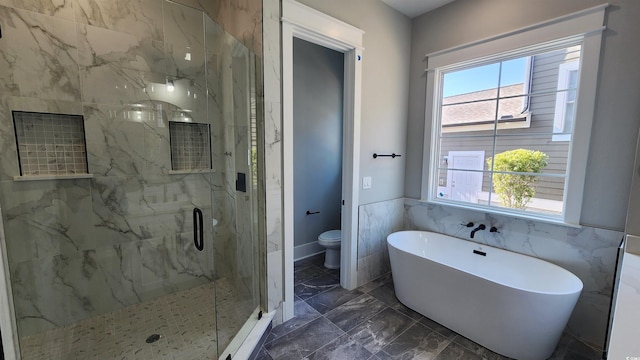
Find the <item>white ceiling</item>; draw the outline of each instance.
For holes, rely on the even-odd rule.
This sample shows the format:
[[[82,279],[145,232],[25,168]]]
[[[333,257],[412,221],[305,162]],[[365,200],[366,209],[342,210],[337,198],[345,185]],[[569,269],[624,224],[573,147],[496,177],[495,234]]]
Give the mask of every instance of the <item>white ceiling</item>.
[[[412,18],[430,11],[453,1],[455,0],[381,0],[385,3],[408,16]]]

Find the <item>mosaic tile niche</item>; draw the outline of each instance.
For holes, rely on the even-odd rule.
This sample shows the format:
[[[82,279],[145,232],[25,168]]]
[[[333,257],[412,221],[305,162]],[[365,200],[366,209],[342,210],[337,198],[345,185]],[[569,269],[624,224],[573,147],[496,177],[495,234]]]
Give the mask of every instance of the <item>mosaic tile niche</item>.
[[[20,176],[70,175],[88,173],[83,117],[76,115],[52,114],[43,113],[14,111],[13,114],[20,170]]]
[[[210,135],[209,124],[185,123],[171,121],[169,126],[171,146],[171,158],[172,170],[177,171],[204,170],[211,169],[211,158]]]

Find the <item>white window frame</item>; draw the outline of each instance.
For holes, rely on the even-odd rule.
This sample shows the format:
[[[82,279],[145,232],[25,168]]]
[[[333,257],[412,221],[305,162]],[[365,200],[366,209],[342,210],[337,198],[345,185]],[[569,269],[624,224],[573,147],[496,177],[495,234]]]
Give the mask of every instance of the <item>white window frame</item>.
[[[594,113],[602,33],[605,28],[604,17],[607,3],[513,31],[453,48],[426,55],[428,66],[426,80],[425,129],[421,197],[423,201],[514,216],[575,226],[579,226],[589,145]],[[575,118],[579,120],[574,125],[565,185],[563,214],[559,215],[526,212],[518,210],[447,201],[436,197],[437,183],[437,149],[431,148],[438,145],[439,123],[439,111],[438,100],[441,96],[441,72],[449,66],[459,67],[493,59],[498,53],[502,57],[534,50],[542,45],[551,44],[575,44],[578,41],[582,46],[582,56],[577,93],[578,102]]]
[[[532,80],[533,74],[534,56],[527,56],[525,68],[526,73],[525,76],[524,90],[526,94],[530,94],[533,81]],[[530,95],[522,98],[522,113],[527,114],[530,119],[531,114],[530,109],[530,101],[531,103]]]
[[[565,132],[567,101],[568,92],[567,87],[569,83],[569,74],[574,71],[579,71],[579,61],[574,60],[572,61],[560,64],[558,72],[558,81],[555,107],[554,122],[554,133],[558,133],[552,136],[552,141],[571,141],[571,134]]]

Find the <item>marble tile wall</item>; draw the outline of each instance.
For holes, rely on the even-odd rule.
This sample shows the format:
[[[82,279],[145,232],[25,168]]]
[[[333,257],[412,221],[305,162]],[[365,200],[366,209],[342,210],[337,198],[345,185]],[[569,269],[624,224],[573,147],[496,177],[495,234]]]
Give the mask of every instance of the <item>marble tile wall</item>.
[[[276,311],[274,318],[274,326],[282,323],[282,303],[284,299],[284,286],[283,275],[284,271],[283,252],[283,230],[282,215],[283,211],[282,202],[282,155],[281,92],[272,90],[281,88],[280,54],[281,50],[280,41],[280,0],[263,0],[263,9],[264,44],[263,53],[264,75],[264,88],[271,90],[264,93],[264,129],[265,167],[264,186],[266,194],[265,200],[267,253],[267,303],[268,311]]]
[[[253,216],[255,196],[237,200],[235,190],[236,163],[225,152],[248,159],[247,149],[238,155],[239,148],[247,143],[246,126],[225,125],[225,120],[246,117],[246,103],[233,102],[238,93],[249,91],[246,82],[234,84],[234,76],[251,69],[231,69],[234,54],[244,59],[256,56],[242,47],[218,25],[197,10],[161,0],[26,0],[0,0],[0,16],[3,20],[3,40],[0,44],[0,124],[0,194],[19,336],[30,335],[210,281],[215,277],[243,275],[239,283],[248,288],[253,267],[241,268],[246,254],[254,250],[250,245],[237,249],[236,233],[244,241],[255,236]],[[11,114],[12,110],[64,113],[84,116],[90,179],[15,182],[12,177],[19,175]],[[206,122],[211,119],[214,173],[171,174],[168,121]],[[207,245],[202,253],[193,248],[192,208],[202,208],[205,219],[216,218],[215,228],[205,222],[205,239],[216,239],[216,248]],[[255,25],[244,25],[246,33],[255,35]],[[166,80],[174,80],[175,90],[169,93]]]
[[[403,229],[404,221],[404,198],[401,198],[392,200],[368,204],[359,206],[358,235],[358,245],[357,249],[358,255],[357,272],[358,286],[361,286],[377,278],[391,270],[386,241],[387,236],[392,233]]]
[[[617,250],[623,236],[622,232],[589,227],[575,228],[460,209],[432,204],[428,204],[411,199],[405,199],[404,229],[433,231],[536,257],[558,265],[572,272],[582,280],[584,288],[566,330],[581,340],[591,344],[597,348],[602,348],[606,332]],[[478,232],[473,240],[469,236],[470,230],[462,225],[468,222],[483,223],[488,227],[496,226],[501,233]]]

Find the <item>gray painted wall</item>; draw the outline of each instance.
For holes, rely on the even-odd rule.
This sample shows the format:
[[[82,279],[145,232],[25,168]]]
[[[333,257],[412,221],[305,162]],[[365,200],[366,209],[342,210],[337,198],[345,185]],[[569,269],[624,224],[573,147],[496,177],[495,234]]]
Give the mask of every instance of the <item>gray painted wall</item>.
[[[294,167],[294,245],[298,246],[316,241],[319,234],[327,230],[340,229],[342,186],[342,158],[343,90],[344,54],[298,39],[294,39],[293,52],[293,93]],[[308,210],[312,212],[320,211],[319,215],[305,215]]]
[[[410,46],[411,38],[411,22],[409,18],[379,1],[363,0],[299,0],[304,4],[352,25],[365,31],[364,38],[362,97],[361,148],[360,176],[372,176],[372,189],[360,191],[359,204],[365,204],[402,197],[404,193],[404,188],[407,106],[408,102]],[[398,153],[404,156],[396,159],[386,158],[373,159],[372,154],[377,153]]]
[[[599,84],[594,122],[592,130],[581,220],[581,224],[623,230],[635,153],[634,148],[640,122],[640,73],[636,69],[640,51],[637,41],[640,27],[637,17],[640,13],[640,0],[611,0],[606,17],[607,29],[604,34],[600,63]],[[564,1],[549,0],[458,0],[434,11],[413,19],[411,57],[405,188],[405,196],[415,198],[420,198],[424,121],[425,86],[424,71],[426,65],[424,59],[426,54],[523,27],[606,2],[598,0]]]

